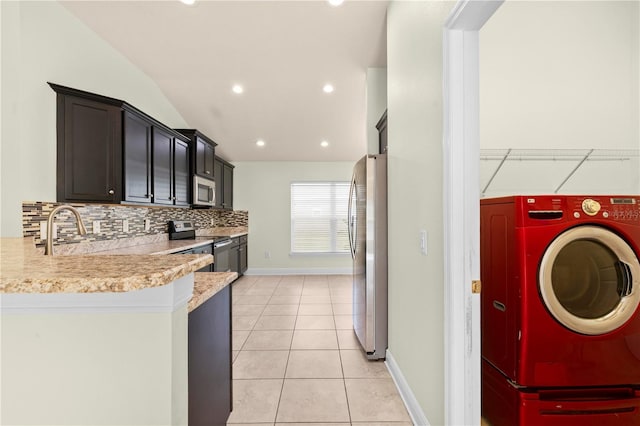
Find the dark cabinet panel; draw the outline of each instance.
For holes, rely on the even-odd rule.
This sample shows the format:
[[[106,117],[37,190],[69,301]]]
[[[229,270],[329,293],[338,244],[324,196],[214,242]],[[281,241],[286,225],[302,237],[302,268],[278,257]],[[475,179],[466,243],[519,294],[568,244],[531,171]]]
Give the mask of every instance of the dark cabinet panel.
[[[191,165],[193,174],[201,176],[210,179],[214,179],[214,168],[215,148],[217,145],[214,141],[196,129],[174,129],[187,137],[193,147]]]
[[[57,152],[57,199],[63,201],[86,201],[117,202],[121,200],[122,194],[119,190],[121,171],[120,157],[121,153],[120,137],[121,129],[120,109],[114,106],[72,96],[58,95],[57,118],[58,139]]]
[[[216,187],[215,188],[216,195],[215,196],[215,207],[219,208],[223,208],[224,188],[223,184],[224,168],[224,164],[216,157],[214,164],[214,174]]]
[[[174,204],[172,189],[172,146],[173,140],[172,136],[155,127],[153,130],[153,187],[154,203],[159,204]]]
[[[379,121],[376,125],[379,135],[379,153],[384,155],[387,151],[387,111],[385,110]]]
[[[239,245],[238,254],[239,262],[238,269],[239,267],[238,274],[241,275],[245,273],[248,268],[248,247],[247,243],[242,243]]]
[[[222,206],[224,209],[233,210],[233,167],[225,164],[223,171],[223,201]]]
[[[126,201],[150,203],[152,201],[151,180],[151,170],[152,124],[143,118],[126,111],[124,114],[124,157],[125,171],[124,175],[125,185],[125,194],[124,198]]]
[[[227,210],[233,210],[233,172],[234,166],[219,157],[215,157],[214,166],[214,173],[216,185],[216,198],[215,207]]]
[[[209,178],[213,178],[214,174],[214,147],[207,142],[201,137],[197,136],[196,139],[197,152],[196,153],[196,174]]]
[[[174,145],[174,189],[175,205],[190,205],[190,187],[189,150],[189,144],[186,142],[175,138]]]
[[[188,417],[190,426],[225,426],[232,407],[231,332],[231,286],[229,285],[208,300],[189,314],[188,325]]]
[[[229,263],[231,272],[239,272],[239,238],[237,237],[232,239],[232,243],[230,247],[230,259]]]

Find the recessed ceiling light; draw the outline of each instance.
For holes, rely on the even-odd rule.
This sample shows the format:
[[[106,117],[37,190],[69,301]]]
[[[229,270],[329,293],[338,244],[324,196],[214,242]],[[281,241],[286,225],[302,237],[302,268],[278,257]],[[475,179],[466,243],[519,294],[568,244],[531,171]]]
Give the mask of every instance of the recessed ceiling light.
[[[333,6],[339,6],[345,1],[343,0],[328,0],[329,4]]]
[[[180,0],[183,4],[188,5],[193,5],[195,2],[195,0]]]
[[[242,94],[244,90],[242,85],[236,84],[232,86],[232,91],[237,94]]]
[[[325,140],[323,140],[320,145],[324,148],[328,147],[329,145],[329,143]]]
[[[264,147],[265,145],[265,144],[264,140],[259,140],[255,142],[258,147]]]
[[[334,90],[334,86],[328,83],[323,86],[323,91],[326,93],[332,93]]]

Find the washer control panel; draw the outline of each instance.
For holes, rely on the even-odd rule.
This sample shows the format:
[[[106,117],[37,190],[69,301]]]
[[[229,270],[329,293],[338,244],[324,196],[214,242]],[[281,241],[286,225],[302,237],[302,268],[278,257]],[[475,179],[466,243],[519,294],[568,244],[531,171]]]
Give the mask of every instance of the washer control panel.
[[[631,222],[638,222],[640,219],[640,199],[629,197],[595,197],[591,198],[586,198],[581,201],[579,206],[577,205],[573,206],[573,218],[583,218],[587,217],[602,218],[611,220]]]
[[[527,211],[526,219],[541,225],[543,221],[554,221],[573,220],[584,221],[592,219],[605,219],[610,221],[627,222],[640,225],[640,197],[626,196],[577,196],[573,195],[565,196],[531,196],[521,197]]]

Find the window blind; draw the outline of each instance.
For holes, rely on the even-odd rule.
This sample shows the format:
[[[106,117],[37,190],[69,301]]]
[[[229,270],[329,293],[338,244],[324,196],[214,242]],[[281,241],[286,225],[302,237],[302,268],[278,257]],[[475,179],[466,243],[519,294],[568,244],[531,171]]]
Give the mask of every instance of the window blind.
[[[349,189],[349,182],[293,182],[291,186],[291,253],[349,253],[349,244],[347,230],[347,216]]]

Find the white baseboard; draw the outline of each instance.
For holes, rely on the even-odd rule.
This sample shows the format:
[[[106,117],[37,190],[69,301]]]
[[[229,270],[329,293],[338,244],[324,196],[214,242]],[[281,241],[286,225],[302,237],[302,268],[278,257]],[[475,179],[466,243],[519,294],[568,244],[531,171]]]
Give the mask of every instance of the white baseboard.
[[[431,426],[401,371],[392,354],[387,349],[385,363],[393,379],[403,401],[415,426]]]
[[[346,268],[250,268],[245,271],[244,275],[352,275],[352,270],[351,266]]]

